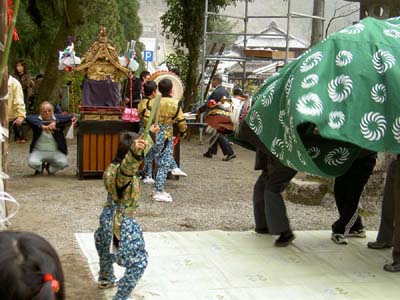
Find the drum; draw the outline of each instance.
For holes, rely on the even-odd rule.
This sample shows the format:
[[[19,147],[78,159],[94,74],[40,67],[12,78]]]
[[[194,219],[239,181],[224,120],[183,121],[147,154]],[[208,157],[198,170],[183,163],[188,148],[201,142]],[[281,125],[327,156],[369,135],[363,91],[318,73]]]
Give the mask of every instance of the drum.
[[[247,100],[242,100],[238,98],[231,98],[233,99],[226,100],[220,105],[210,106],[207,112],[206,122],[209,126],[217,130],[228,129],[235,131],[235,134],[238,130],[239,126],[244,119],[249,109],[249,104]]]
[[[250,103],[247,99],[241,98],[232,98],[233,109],[231,117],[232,122],[234,127],[234,132],[236,136],[238,133],[240,124],[243,122],[250,108]]]
[[[221,130],[225,128],[222,124],[230,125],[232,124],[231,119],[232,109],[233,111],[231,99],[222,99],[222,104],[218,105],[214,104],[213,100],[209,100],[208,104],[208,108],[205,120],[208,126],[218,130]]]
[[[180,100],[183,96],[184,91],[184,87],[182,82],[180,78],[175,73],[167,71],[158,71],[150,75],[149,81],[150,79],[158,84],[161,80],[166,78],[171,80],[173,85],[172,94],[171,96],[175,99]]]

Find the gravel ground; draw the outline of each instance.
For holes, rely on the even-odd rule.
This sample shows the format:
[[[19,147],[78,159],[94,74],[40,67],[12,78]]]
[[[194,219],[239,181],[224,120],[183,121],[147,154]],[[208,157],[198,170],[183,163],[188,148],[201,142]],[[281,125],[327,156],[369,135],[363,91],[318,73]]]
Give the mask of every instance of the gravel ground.
[[[66,276],[67,299],[104,299],[103,293],[97,289],[87,266],[86,261],[76,242],[73,234],[79,232],[93,232],[97,227],[98,219],[106,194],[101,180],[78,180],[76,176],[76,139],[69,144],[71,165],[54,177],[42,176],[33,176],[33,171],[27,167],[28,145],[9,144],[9,192],[21,203],[21,209],[12,221],[11,230],[23,230],[36,232],[49,240],[56,248],[61,258]],[[156,203],[150,200],[151,186],[142,185],[142,197],[137,219],[142,225],[144,231],[186,231],[218,229],[232,231],[253,230],[252,189],[258,175],[253,169],[255,153],[234,145],[238,158],[228,162],[222,161],[222,153],[212,159],[204,158],[202,154],[208,146],[199,144],[198,138],[194,137],[189,141],[183,141],[181,148],[181,169],[188,173],[189,177],[178,180],[167,180],[166,191],[170,192],[174,200],[172,203]],[[307,206],[288,202],[287,206],[292,226],[296,230],[311,230],[328,229],[337,216],[336,208],[324,208],[320,206]],[[363,218],[368,230],[375,230],[379,224],[379,215],[371,214]]]

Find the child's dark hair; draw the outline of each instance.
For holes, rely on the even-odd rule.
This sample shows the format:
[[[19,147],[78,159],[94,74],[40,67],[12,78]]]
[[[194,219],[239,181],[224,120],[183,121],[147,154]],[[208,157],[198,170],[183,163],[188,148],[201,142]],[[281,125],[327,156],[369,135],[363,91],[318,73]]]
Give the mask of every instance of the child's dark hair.
[[[163,97],[170,97],[172,91],[173,85],[171,80],[167,78],[163,78],[158,84],[158,89],[162,96]]]
[[[0,300],[53,300],[65,300],[65,295],[64,276],[59,258],[54,248],[45,239],[34,233],[5,231],[0,233]],[[56,291],[57,281],[59,286],[58,292]]]
[[[146,97],[150,97],[151,96],[153,92],[157,90],[157,84],[153,81],[149,81],[144,85],[143,89],[145,98]]]
[[[233,95],[236,96],[242,96],[243,94],[242,89],[239,87],[235,87],[233,90]]]
[[[121,133],[120,137],[120,141],[118,146],[116,155],[114,161],[114,162],[121,163],[124,158],[128,152],[134,140],[138,138],[139,136],[137,133],[133,132],[126,132],[128,131]]]

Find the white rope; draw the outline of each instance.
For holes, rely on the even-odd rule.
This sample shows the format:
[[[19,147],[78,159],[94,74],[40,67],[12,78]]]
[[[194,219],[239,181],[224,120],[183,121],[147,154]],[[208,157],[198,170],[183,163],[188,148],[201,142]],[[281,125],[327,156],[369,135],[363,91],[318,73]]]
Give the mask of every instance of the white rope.
[[[4,207],[4,213],[1,209],[0,212],[0,228],[4,227],[8,224],[9,220],[15,216],[18,210],[20,205],[18,203],[11,195],[6,192],[0,191],[0,207]],[[12,205],[8,205],[9,210],[8,212],[8,216],[6,216],[5,207],[5,203],[8,202]]]
[[[9,132],[8,128],[2,127],[0,123],[0,141],[3,142],[6,140],[4,139],[9,137]]]
[[[2,97],[0,97],[0,101],[4,101],[8,100],[8,96],[9,94],[8,93],[6,94]]]

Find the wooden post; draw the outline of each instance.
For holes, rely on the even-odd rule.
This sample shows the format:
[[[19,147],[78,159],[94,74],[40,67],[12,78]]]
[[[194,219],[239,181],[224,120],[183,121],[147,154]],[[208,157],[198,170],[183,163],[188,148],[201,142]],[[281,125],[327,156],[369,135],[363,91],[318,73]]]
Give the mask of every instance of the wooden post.
[[[314,19],[313,18],[312,23],[311,45],[311,46],[315,45],[323,39],[323,20],[318,19]],[[314,0],[313,13],[314,16],[324,17],[325,0]]]

